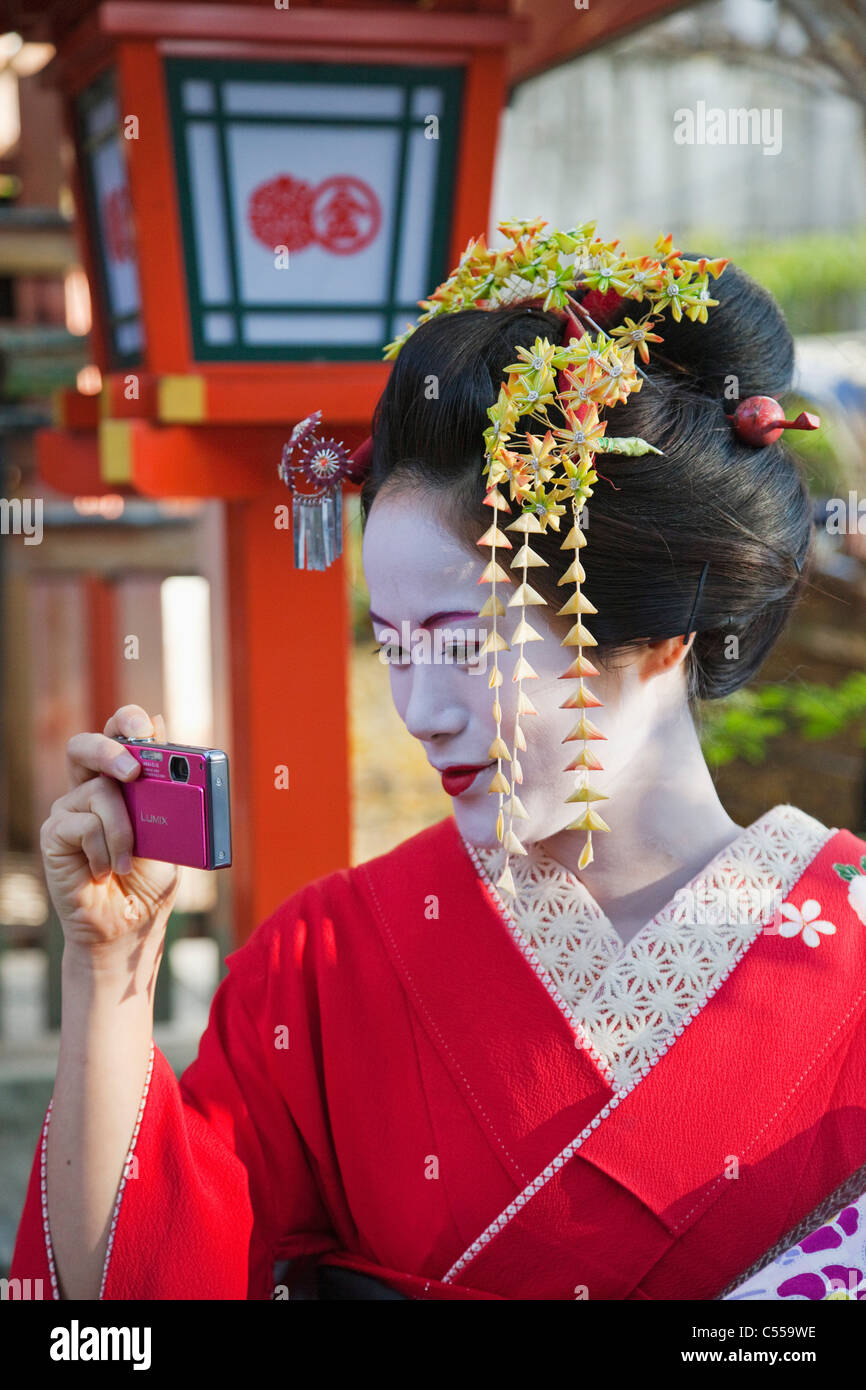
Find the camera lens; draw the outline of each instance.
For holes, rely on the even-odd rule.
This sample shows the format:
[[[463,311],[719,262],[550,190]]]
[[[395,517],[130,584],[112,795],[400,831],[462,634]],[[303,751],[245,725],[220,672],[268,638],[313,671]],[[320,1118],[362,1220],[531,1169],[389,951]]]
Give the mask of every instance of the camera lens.
[[[174,755],[170,757],[169,769],[171,779],[180,782],[188,782],[189,778],[189,764],[185,757],[178,755]]]

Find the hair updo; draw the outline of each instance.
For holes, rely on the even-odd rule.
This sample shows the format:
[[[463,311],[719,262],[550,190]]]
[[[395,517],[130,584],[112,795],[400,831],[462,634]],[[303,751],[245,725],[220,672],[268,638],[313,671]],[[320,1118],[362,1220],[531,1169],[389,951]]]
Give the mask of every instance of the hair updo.
[[[704,561],[711,562],[690,627],[697,634],[686,659],[688,702],[724,697],[746,683],[760,668],[802,593],[813,528],[811,497],[795,460],[782,441],[758,449],[739,440],[726,416],[750,395],[779,395],[790,389],[794,358],[792,335],[771,294],[730,263],[710,291],[719,302],[705,324],[674,320],[667,309],[652,327],[665,340],[652,348],[641,389],[616,406],[599,410],[609,436],[638,435],[663,451],[663,456],[596,455],[598,480],[585,507],[587,594],[599,611],[589,623],[602,663],[649,640],[686,633]],[[518,303],[489,310],[469,309],[437,317],[419,326],[402,347],[373,417],[373,459],[359,496],[364,525],[378,490],[392,482],[429,491],[442,519],[473,552],[492,515],[482,503],[486,488],[482,434],[517,345],[530,347],[538,335],[557,345],[566,339],[562,316]],[[568,594],[557,582],[575,555],[559,548],[566,531],[533,535],[532,546],[550,565],[532,571],[531,582],[556,612]],[[602,325],[606,330],[645,312],[646,305],[624,299]],[[523,416],[516,429],[538,431],[538,422]],[[734,660],[725,638],[739,638]],[[564,424],[550,405],[551,420]]]

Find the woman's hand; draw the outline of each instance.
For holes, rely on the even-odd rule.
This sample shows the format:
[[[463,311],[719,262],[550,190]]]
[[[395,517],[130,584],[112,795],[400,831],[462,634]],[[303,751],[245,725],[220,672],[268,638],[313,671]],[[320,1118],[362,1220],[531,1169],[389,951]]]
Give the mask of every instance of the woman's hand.
[[[141,738],[151,736],[165,742],[165,728],[161,715],[151,719],[142,708],[132,704],[120,707],[108,721],[103,733],[78,733],[67,742],[68,792],[53,803],[48,819],[41,826],[40,842],[49,893],[59,918],[67,945],[100,956],[125,949],[133,936],[138,944],[155,933],[163,934],[180,881],[180,868],[163,862],[132,857],[133,829],[118,782],[129,782],[139,775],[140,764],[113,736]]]

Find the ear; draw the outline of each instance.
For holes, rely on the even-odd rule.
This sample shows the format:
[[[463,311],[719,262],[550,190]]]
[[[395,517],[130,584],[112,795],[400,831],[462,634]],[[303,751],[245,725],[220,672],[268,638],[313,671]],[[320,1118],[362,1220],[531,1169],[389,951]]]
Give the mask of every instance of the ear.
[[[639,659],[637,663],[640,679],[647,680],[672,670],[683,662],[694,641],[696,635],[693,631],[684,642],[684,635],[661,639],[650,640],[641,650]]]

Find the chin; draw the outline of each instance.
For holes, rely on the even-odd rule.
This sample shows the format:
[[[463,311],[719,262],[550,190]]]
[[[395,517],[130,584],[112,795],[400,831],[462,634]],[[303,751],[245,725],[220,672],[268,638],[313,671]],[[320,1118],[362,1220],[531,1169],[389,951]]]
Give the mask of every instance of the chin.
[[[494,849],[501,848],[501,843],[496,834],[496,817],[498,813],[497,799],[491,795],[492,806],[487,806],[478,799],[475,803],[463,802],[457,797],[454,801],[454,815],[459,830],[466,840],[481,848]],[[535,828],[526,820],[515,818],[512,827],[515,835],[527,849],[538,837],[535,833]],[[506,808],[504,814],[504,823],[507,831],[509,816]]]
[[[500,843],[496,836],[496,808],[486,805],[478,798],[473,804],[458,798],[454,798],[453,812],[459,831],[470,843],[483,848],[496,848]]]

